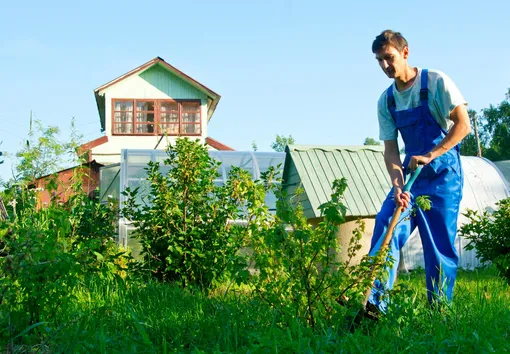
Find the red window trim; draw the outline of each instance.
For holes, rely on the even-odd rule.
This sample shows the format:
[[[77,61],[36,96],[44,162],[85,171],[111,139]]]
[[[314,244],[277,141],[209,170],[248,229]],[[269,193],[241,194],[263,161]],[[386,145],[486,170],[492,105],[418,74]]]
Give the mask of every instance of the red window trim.
[[[111,98],[111,129],[112,135],[119,136],[145,136],[164,135],[159,126],[169,126],[174,124],[178,124],[178,133],[167,133],[168,136],[202,136],[202,124],[201,103],[201,99],[153,99],[147,98],[139,99]],[[136,133],[136,112],[143,112],[147,113],[153,111],[137,111],[136,106],[137,102],[145,102],[150,101],[154,102],[154,133]],[[173,102],[177,103],[178,113],[178,121],[161,123],[160,118],[160,102]],[[182,122],[182,103],[190,103],[192,102],[199,103],[198,110],[189,112],[191,113],[199,113],[199,122]],[[115,112],[132,112],[132,122],[115,122]],[[115,102],[122,102],[120,101],[127,102],[125,101],[132,102],[133,111],[129,111],[115,110]],[[133,133],[115,133],[115,124],[131,124]],[[184,124],[189,125],[199,125],[199,133],[182,133],[182,127]],[[138,122],[138,124],[152,124]]]

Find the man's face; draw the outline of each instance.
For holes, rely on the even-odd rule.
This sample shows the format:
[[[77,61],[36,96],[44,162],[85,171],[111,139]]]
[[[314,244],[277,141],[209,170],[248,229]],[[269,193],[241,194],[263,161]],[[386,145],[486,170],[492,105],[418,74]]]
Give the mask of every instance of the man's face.
[[[384,72],[389,78],[397,78],[404,72],[407,65],[407,59],[409,52],[409,50],[407,46],[400,52],[394,47],[390,45],[387,45],[375,53],[378,62],[381,68]]]

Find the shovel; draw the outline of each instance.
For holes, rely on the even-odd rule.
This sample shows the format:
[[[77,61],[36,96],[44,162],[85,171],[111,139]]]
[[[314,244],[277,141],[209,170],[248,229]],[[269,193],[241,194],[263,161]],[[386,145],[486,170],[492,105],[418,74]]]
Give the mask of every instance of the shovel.
[[[372,311],[367,311],[367,307],[368,301],[372,291],[373,284],[376,279],[376,270],[378,269],[374,267],[371,272],[371,276],[372,280],[369,287],[366,290],[363,303],[362,304],[362,310],[358,312],[351,326],[352,331],[352,325],[357,325],[361,321],[361,317],[367,317],[371,319],[377,320],[377,314]],[[402,207],[395,207],[395,209],[389,224],[380,249],[380,252],[384,252],[388,246],[392,238],[394,230],[398,222],[402,212]],[[419,165],[415,171],[411,175],[409,179],[403,188],[403,192],[409,192],[413,184],[419,175],[423,167],[424,166]]]

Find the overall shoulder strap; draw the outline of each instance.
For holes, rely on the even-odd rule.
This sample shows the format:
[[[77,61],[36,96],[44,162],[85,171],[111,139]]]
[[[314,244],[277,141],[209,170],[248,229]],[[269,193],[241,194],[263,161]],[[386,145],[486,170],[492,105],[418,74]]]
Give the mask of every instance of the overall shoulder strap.
[[[421,79],[420,98],[422,104],[427,103],[428,99],[428,69],[422,69],[421,75]]]
[[[422,69],[421,78],[420,98],[422,105],[428,105],[428,69]],[[430,112],[430,117],[432,120],[438,127],[443,133],[446,137],[447,133],[432,116]],[[460,151],[460,144],[457,144],[454,148],[458,151]]]
[[[396,109],[396,104],[394,95],[393,90],[393,83],[387,90],[387,107],[390,113],[395,120],[394,113]]]

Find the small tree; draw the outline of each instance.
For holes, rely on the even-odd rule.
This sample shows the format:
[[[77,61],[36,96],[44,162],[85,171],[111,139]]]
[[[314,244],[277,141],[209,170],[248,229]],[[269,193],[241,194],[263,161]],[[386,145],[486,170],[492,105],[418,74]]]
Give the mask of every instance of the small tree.
[[[74,128],[74,121],[71,126],[72,132],[71,134],[72,138],[70,141],[62,141],[59,139],[60,129],[55,126],[44,127],[40,121],[35,120],[35,129],[30,128],[28,139],[23,144],[22,148],[16,155],[19,161],[16,167],[17,177],[22,180],[30,182],[42,176],[51,174],[57,171],[67,164],[75,164],[78,160],[76,153],[79,138],[76,134]]]
[[[277,134],[276,137],[275,141],[270,144],[271,149],[272,149],[277,152],[283,152],[285,151],[285,147],[288,145],[294,144],[295,142],[294,138],[290,135],[287,138],[286,136]],[[254,151],[258,151],[259,149],[257,144],[255,140],[251,144],[253,152]]]
[[[246,216],[259,210],[264,203],[264,188],[260,182],[252,181],[250,173],[233,166],[227,183],[220,187],[213,182],[219,175],[217,170],[219,163],[211,158],[205,145],[187,138],[179,138],[174,145],[169,145],[166,151],[168,156],[163,165],[171,167],[167,174],[160,173],[160,163],[149,163],[147,180],[150,185],[148,195],[141,195],[139,189],[126,189],[127,202],[122,210],[123,215],[132,222],[136,229],[135,236],[141,241],[143,261],[156,279],[163,281],[178,281],[183,287],[197,286],[207,289],[215,279],[229,273],[236,273],[246,268],[246,260],[238,253],[248,232],[247,228],[235,226],[232,221],[242,218],[251,222],[253,218]],[[143,203],[135,202],[139,196]]]
[[[277,152],[284,152],[287,145],[291,145],[295,143],[294,139],[290,134],[287,138],[286,136],[277,134],[276,137],[275,141],[270,145],[273,150]]]
[[[489,108],[482,109],[479,122],[479,134],[483,152],[483,156],[493,161],[497,161],[510,159],[510,88],[505,96],[505,99],[498,105],[490,105]],[[469,137],[464,141],[466,154],[471,154],[474,149],[469,149],[470,146],[474,145],[474,139]],[[470,111],[470,118],[474,112]]]
[[[364,142],[363,145],[372,145],[372,146],[374,145],[378,146],[382,144],[378,141],[370,137],[367,137]]]

